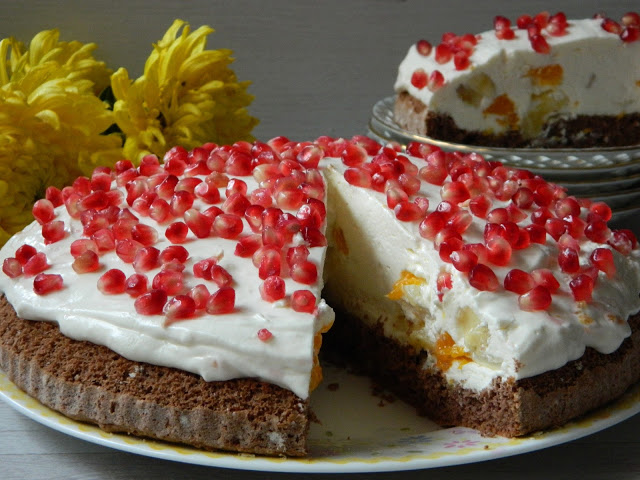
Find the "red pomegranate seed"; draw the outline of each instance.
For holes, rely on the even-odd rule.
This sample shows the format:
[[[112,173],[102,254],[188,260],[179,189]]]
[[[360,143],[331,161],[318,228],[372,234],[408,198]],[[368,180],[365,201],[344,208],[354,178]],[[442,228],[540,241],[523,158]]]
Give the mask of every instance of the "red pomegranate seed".
[[[132,229],[132,239],[136,241],[145,246],[150,246],[156,243],[158,238],[158,234],[155,228],[141,223],[137,223]]]
[[[196,237],[201,238],[207,238],[210,234],[213,221],[208,217],[196,209],[193,208],[186,211],[184,215],[184,219],[186,224]]]
[[[416,88],[420,90],[426,87],[428,80],[428,76],[425,70],[421,68],[415,70],[412,74],[410,81],[412,85]]]
[[[285,296],[285,282],[280,276],[276,275],[272,275],[265,278],[263,282],[259,288],[262,299],[268,302],[274,302],[283,299]]]
[[[368,159],[368,154],[364,147],[356,144],[349,143],[345,147],[341,154],[342,162],[346,165],[350,167],[355,167],[360,166]],[[424,75],[424,82],[423,86],[417,88],[423,88],[426,84],[426,75]]]
[[[234,252],[236,256],[244,258],[251,257],[257,250],[262,244],[262,239],[260,235],[254,234],[255,235],[250,235],[240,238],[237,243]]]
[[[562,271],[566,273],[575,273],[580,270],[579,257],[578,252],[572,248],[565,247],[560,250],[558,257],[558,263]]]
[[[33,256],[38,253],[35,247],[30,245],[24,244],[17,248],[15,253],[15,257],[21,265],[27,264],[25,263]]]
[[[536,286],[527,292],[521,295],[518,299],[519,308],[524,311],[535,311],[546,310],[550,307],[552,300],[551,294],[548,289],[543,286]]]
[[[42,225],[42,235],[44,239],[44,243],[48,245],[49,244],[55,243],[63,239],[65,236],[64,222],[59,220],[54,220]]]
[[[563,218],[570,215],[575,216],[579,216],[580,214],[581,208],[577,200],[573,197],[566,197],[555,202],[554,207],[555,213],[558,218]]]
[[[536,286],[535,281],[531,274],[519,269],[512,269],[507,274],[504,279],[503,285],[506,290],[516,293],[521,295],[528,292]]]
[[[34,292],[38,295],[45,295],[55,291],[61,290],[64,285],[62,276],[58,274],[48,274],[40,273],[35,276],[33,284]]]
[[[206,306],[206,311],[210,314],[216,315],[232,313],[235,308],[235,290],[230,287],[222,287],[211,295],[208,300]]]
[[[310,313],[314,313],[316,306],[316,299],[312,292],[308,290],[297,290],[292,293],[291,298],[291,306],[293,310],[297,312]]]
[[[223,213],[219,215],[214,219],[211,230],[214,234],[222,238],[229,239],[235,239],[242,233],[243,227],[242,217],[236,215]]]
[[[45,191],[45,199],[49,200],[55,208],[64,204],[64,199],[61,190],[54,186],[49,186]]]
[[[219,287],[225,287],[229,286],[233,283],[233,279],[231,275],[227,270],[218,264],[211,265],[210,273],[211,279]]]
[[[402,201],[396,205],[394,209],[394,213],[397,219],[404,222],[409,222],[416,221],[422,218],[424,214],[421,208],[416,204],[412,202],[406,201]]]
[[[211,273],[211,268],[217,264],[217,260],[213,258],[207,258],[194,263],[193,268],[193,272],[194,276],[198,278],[202,278],[206,280],[212,280]]]
[[[607,221],[611,220],[612,215],[612,211],[610,207],[606,203],[602,202],[593,202],[589,207],[589,211],[591,214],[598,215],[602,220]]]
[[[160,198],[156,198],[151,204],[149,208],[148,216],[160,224],[171,218],[171,209],[169,203],[165,200]]]
[[[313,145],[306,145],[300,152],[296,157],[297,161],[306,168],[317,168],[320,161],[324,156],[324,151],[320,147]]]
[[[453,51],[450,46],[444,43],[440,43],[442,44],[437,45],[435,49],[435,59],[437,63],[442,64],[446,63],[450,61],[453,55]]]
[[[281,208],[287,210],[296,210],[303,204],[305,200],[305,196],[304,192],[300,189],[287,189],[279,191],[275,194],[275,203]]]
[[[546,54],[550,53],[550,47],[543,35],[539,34],[533,34],[530,39],[533,50],[541,54]]]
[[[155,275],[152,281],[152,288],[165,291],[168,296],[178,295],[184,289],[184,277],[182,273],[174,270],[162,270]]]
[[[545,223],[545,229],[552,238],[557,241],[563,234],[567,232],[567,227],[566,223],[562,220],[557,218],[549,218]]]
[[[132,263],[134,268],[138,273],[145,272],[152,270],[160,266],[160,262],[159,258],[160,252],[157,248],[149,246],[138,249],[136,253],[134,259]]]
[[[485,218],[491,206],[491,201],[487,195],[483,194],[479,194],[470,199],[469,208],[472,214],[480,218]]]
[[[495,236],[486,242],[487,251],[487,260],[495,265],[502,266],[508,265],[511,259],[512,252],[512,248],[509,242],[501,236]]]
[[[36,201],[32,208],[32,213],[35,219],[42,225],[43,225],[51,221],[55,218],[54,206],[52,202],[45,198]]]
[[[166,303],[163,308],[163,312],[166,316],[164,326],[166,327],[180,321],[192,318],[196,312],[196,305],[194,300],[188,295],[177,295]]]
[[[318,228],[312,227],[304,227],[301,232],[304,239],[307,243],[309,247],[327,246],[327,240],[325,236]]]
[[[636,24],[631,24],[626,26],[620,34],[620,39],[625,43],[631,43],[640,40],[640,26]]]
[[[634,234],[630,231],[617,230],[613,231],[607,243],[619,252],[627,256],[635,247],[636,242]]]
[[[171,243],[176,244],[184,243],[187,237],[189,230],[188,226],[183,222],[174,222],[168,226],[165,232],[165,236]]]
[[[444,85],[445,81],[443,74],[438,70],[434,70],[429,76],[427,87],[430,91],[434,92],[440,88]]]
[[[583,301],[587,302],[591,301],[594,285],[594,281],[592,277],[586,274],[578,274],[574,279],[570,281],[569,285],[573,296],[576,301]]]
[[[595,218],[590,222],[587,225],[584,230],[584,235],[590,240],[596,243],[606,243],[609,239],[611,235],[611,231],[607,225],[605,221],[599,218]]]
[[[317,269],[316,265],[312,262],[307,260],[301,260],[294,263],[290,266],[290,275],[293,280],[299,283],[309,285],[313,284],[317,281],[318,275]]]
[[[438,275],[436,283],[436,289],[439,301],[442,301],[444,293],[452,288],[452,282],[451,273],[441,271]]]
[[[534,22],[531,16],[527,15],[522,15],[517,19],[516,23],[518,28],[523,29],[525,29]]]
[[[506,208],[503,207],[499,207],[492,210],[487,213],[486,218],[489,223],[494,223],[498,224],[503,223],[509,221],[509,214]]]
[[[87,250],[81,254],[82,255],[77,256],[72,264],[72,267],[75,272],[79,274],[93,272],[99,269],[100,265],[98,256],[93,250]]]
[[[616,273],[616,268],[612,251],[607,248],[596,248],[590,256],[590,260],[593,265],[606,274],[608,278],[613,278]]]
[[[279,276],[281,272],[281,256],[279,250],[267,247],[262,256],[259,263],[258,270],[259,278],[263,279],[263,280],[270,276]]]
[[[117,255],[123,262],[128,263],[132,263],[134,260],[139,250],[143,248],[143,245],[138,242],[131,239],[123,239],[121,240],[117,240],[115,250]],[[96,247],[96,251],[98,251],[97,246]]]
[[[5,274],[10,278],[16,278],[22,275],[22,266],[20,262],[17,258],[12,257],[8,257],[3,261],[3,265],[2,269]]]
[[[170,203],[170,214],[177,217],[181,216],[190,209],[192,208],[195,198],[194,194],[184,190],[180,191],[176,191],[171,198]]]
[[[482,291],[496,291],[500,288],[499,282],[494,272],[490,268],[483,264],[479,263],[469,272],[469,282],[472,287]]]
[[[425,56],[429,56],[432,50],[432,45],[427,40],[421,39],[416,44],[416,48],[419,54]]]
[[[251,205],[250,201],[246,198],[244,194],[240,193],[232,193],[223,204],[221,208],[225,213],[234,215],[243,216],[247,208]]]
[[[204,284],[199,284],[188,290],[190,291],[186,294],[194,300],[195,308],[197,310],[205,310],[207,302],[210,296],[210,292]]]
[[[143,294],[147,293],[148,285],[148,281],[146,276],[141,274],[136,273],[128,277],[125,281],[125,292],[132,297],[136,298]]]
[[[140,162],[139,169],[141,175],[147,176],[151,176],[158,173],[163,172],[158,159],[155,155],[149,154],[143,157]]]
[[[553,274],[551,270],[543,268],[541,269],[532,270],[531,275],[536,285],[544,286],[548,291],[552,293],[556,291],[561,286]]]
[[[450,202],[454,204],[458,204],[470,198],[470,194],[466,186],[462,182],[458,181],[452,181],[443,185],[440,192],[442,199]]]
[[[450,254],[450,258],[451,262],[456,270],[466,273],[470,272],[478,263],[478,258],[476,254],[469,250],[462,249],[454,251]]]
[[[258,329],[257,335],[260,340],[264,342],[266,342],[270,340],[273,336],[273,335],[268,329],[264,328],[259,330]]]
[[[640,14],[637,12],[627,12],[626,14],[622,16],[621,23],[626,26],[631,25],[640,25]]]
[[[106,229],[100,229],[95,232],[91,235],[91,238],[95,243],[98,248],[98,253],[102,253],[114,250],[116,246],[116,239],[112,230],[104,228]]]
[[[150,316],[151,315],[163,314],[163,310],[168,298],[166,293],[162,290],[152,290],[137,297],[134,303],[134,306],[138,314]]]
[[[124,273],[118,269],[111,269],[106,272],[98,279],[97,286],[98,288],[103,294],[108,295],[124,293],[126,277]]]
[[[622,33],[623,27],[617,22],[612,19],[608,18],[604,18],[602,21],[601,26],[604,30],[608,32],[616,35],[620,35]]]
[[[230,175],[237,176],[246,176],[251,175],[251,163],[252,159],[250,154],[241,151],[233,150],[226,161],[225,166],[225,172]]]
[[[296,214],[296,217],[303,226],[309,226],[318,228],[321,227],[326,217],[326,208],[323,202],[314,198],[309,198],[306,203],[299,208]]]
[[[162,263],[167,263],[175,259],[181,263],[185,263],[189,256],[188,250],[182,246],[177,245],[173,245],[168,247],[161,251],[159,258]]]
[[[29,258],[23,266],[23,273],[28,276],[35,275],[44,271],[50,267],[47,260],[45,253],[39,252]]]
[[[472,64],[469,58],[469,54],[465,51],[459,51],[454,54],[453,58],[454,64],[455,69],[459,71],[466,70]]]
[[[422,237],[426,239],[433,240],[436,236],[445,226],[447,220],[445,215],[441,212],[435,211],[427,215],[423,221],[419,225],[419,232]]]

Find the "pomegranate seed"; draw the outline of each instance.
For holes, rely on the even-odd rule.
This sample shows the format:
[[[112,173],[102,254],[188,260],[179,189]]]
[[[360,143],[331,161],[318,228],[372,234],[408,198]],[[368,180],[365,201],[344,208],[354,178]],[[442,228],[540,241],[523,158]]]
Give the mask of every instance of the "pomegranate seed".
[[[531,275],[536,285],[539,285],[544,287],[549,291],[553,293],[559,288],[560,284],[549,269],[542,268],[531,271]]]
[[[242,233],[243,227],[242,217],[227,213],[219,215],[214,219],[211,230],[219,237],[227,239],[235,239]]]
[[[291,298],[291,306],[294,311],[298,312],[309,313],[314,313],[316,306],[316,299],[312,292],[308,290],[297,290],[292,293]]]
[[[485,245],[481,243],[471,243],[469,244],[465,244],[462,249],[470,252],[474,254],[477,258],[477,263],[487,263],[487,250]]]
[[[416,48],[419,54],[425,56],[429,56],[432,50],[432,45],[427,40],[421,39],[416,44]]]
[[[258,330],[257,335],[258,337],[261,341],[266,342],[271,339],[273,335],[268,329],[265,328]]]
[[[184,243],[188,234],[189,229],[187,225],[183,222],[174,222],[168,226],[165,232],[165,236],[171,243],[176,244]]]
[[[492,210],[488,212],[486,218],[489,223],[494,223],[498,224],[503,223],[509,221],[509,214],[506,208],[500,207]]]
[[[590,240],[596,243],[606,243],[609,239],[611,235],[611,231],[604,220],[597,218],[587,224],[584,230],[584,235]]]
[[[15,253],[15,257],[19,262],[22,265],[26,264],[29,259],[33,256],[38,253],[35,247],[30,245],[24,244],[17,249]]]
[[[296,210],[303,204],[305,200],[305,196],[303,191],[299,189],[293,189],[289,190],[285,189],[285,190],[280,191],[275,194],[275,202],[280,208],[288,210]]]
[[[289,267],[297,263],[306,261],[310,253],[307,247],[302,245],[289,248],[286,255],[286,260]]]
[[[173,246],[166,247],[160,254],[159,258],[162,263],[167,263],[175,259],[181,263],[183,263],[189,258],[189,253],[187,249],[181,246],[177,245],[171,245]]]
[[[195,198],[194,194],[184,190],[176,191],[171,198],[170,203],[170,214],[177,217],[182,215],[190,209],[192,208]]]
[[[225,166],[225,172],[230,175],[237,176],[247,176],[251,175],[251,155],[240,151],[233,150],[226,161]]]
[[[494,272],[490,268],[483,264],[479,263],[469,272],[469,281],[470,285],[479,290],[484,291],[495,291],[499,289],[499,282]]]
[[[439,272],[436,283],[436,287],[438,298],[441,302],[443,300],[443,296],[446,291],[452,289],[452,279],[450,273],[446,272]]]
[[[197,238],[207,238],[210,234],[213,221],[208,217],[199,211],[193,208],[186,211],[184,215],[185,222],[188,227],[194,234]]]
[[[139,250],[143,248],[143,245],[136,241],[129,239],[123,239],[121,240],[117,240],[115,250],[117,255],[123,262],[128,263],[132,263],[134,260]],[[97,246],[96,247],[96,251],[98,251]]]
[[[573,296],[576,301],[583,301],[587,302],[591,301],[594,285],[594,281],[592,277],[586,274],[578,274],[574,279],[570,281],[569,285]]]
[[[355,167],[360,166],[366,161],[368,157],[368,152],[361,146],[356,144],[349,143],[345,147],[341,154],[342,162],[346,165],[350,167]],[[416,88],[423,88],[426,84],[426,73],[424,76],[424,84],[420,87]],[[414,76],[416,75],[414,72]],[[413,83],[413,76],[412,81]]]
[[[136,273],[128,277],[125,281],[125,292],[132,297],[136,298],[146,293],[148,288],[148,281],[146,276],[141,274]]]
[[[118,294],[123,293],[125,290],[126,275],[120,269],[110,269],[101,276],[98,280],[97,287],[104,295]]]
[[[619,35],[622,33],[623,27],[617,22],[609,18],[606,18],[602,20],[601,27],[606,31],[614,34]]]
[[[540,34],[533,34],[530,39],[533,50],[541,54],[546,54],[550,53],[550,47],[545,38]]]
[[[50,264],[49,266],[45,253],[39,252],[29,258],[23,266],[23,273],[28,276],[35,275],[44,271],[49,268]]]
[[[212,280],[211,273],[211,268],[217,264],[217,260],[213,258],[208,258],[196,262],[193,266],[193,272],[194,276],[198,278],[202,278],[206,280]]]
[[[211,280],[219,287],[225,287],[229,286],[233,283],[233,279],[227,270],[218,264],[211,265],[210,274]]]
[[[434,92],[440,88],[444,85],[445,81],[443,74],[438,70],[434,70],[429,76],[427,87],[430,91]]]
[[[505,266],[509,264],[512,253],[512,248],[509,242],[501,236],[495,236],[488,240],[486,245],[487,249],[487,259],[492,263],[499,266]]]
[[[44,243],[48,245],[57,242],[61,240],[65,237],[64,222],[59,220],[55,221],[55,220],[42,225],[42,235],[44,239]]]
[[[186,294],[194,300],[196,310],[205,310],[207,302],[210,296],[210,292],[204,284],[199,284],[188,290],[190,291]]]
[[[443,213],[438,211],[434,211],[427,215],[424,220],[420,223],[419,228],[419,232],[422,237],[426,239],[433,240],[436,236],[445,226],[447,220]]]
[[[63,287],[63,279],[61,275],[57,274],[48,274],[40,273],[35,276],[33,284],[34,292],[38,295],[45,295],[55,291],[61,290]]]
[[[454,64],[455,69],[459,71],[468,69],[471,64],[468,53],[464,51],[459,51],[454,54],[453,58]]]
[[[241,193],[232,193],[225,201],[221,207],[224,212],[232,215],[243,216],[246,210],[251,204],[247,198]]]
[[[45,191],[45,198],[52,203],[53,206],[56,207],[63,205],[64,201],[61,190],[54,186],[49,186]]]
[[[423,212],[421,208],[416,204],[412,202],[406,201],[402,201],[398,203],[394,209],[394,213],[397,219],[404,222],[410,222],[420,220],[423,216]]]
[[[631,24],[626,26],[620,34],[620,39],[625,43],[631,43],[640,40],[640,26],[636,24]]]
[[[476,254],[469,250],[463,250],[465,249],[453,251],[450,255],[451,262],[456,270],[466,273],[470,272],[478,263],[478,258]]]
[[[55,218],[54,206],[52,202],[45,198],[36,201],[32,208],[32,213],[35,219],[42,225],[43,225],[51,221]]]
[[[575,249],[566,247],[560,250],[558,257],[558,263],[562,271],[566,273],[575,273],[580,270],[579,257],[578,253]]]
[[[612,216],[612,212],[610,207],[606,203],[602,202],[593,202],[589,207],[589,212],[592,214],[598,215],[601,219],[605,221],[609,221]]]
[[[152,270],[160,266],[160,262],[159,258],[160,252],[157,248],[148,246],[139,249],[135,254],[134,259],[132,263],[134,268],[138,273],[145,272]]]
[[[100,229],[91,235],[91,238],[94,242],[98,248],[98,253],[102,253],[114,250],[116,247],[116,240],[113,231],[109,229]]]
[[[506,290],[516,293],[521,295],[529,291],[536,286],[535,281],[531,274],[519,269],[512,269],[506,275],[503,283]]]
[[[324,151],[320,147],[313,145],[306,145],[300,152],[296,157],[296,159],[300,164],[306,168],[317,168],[319,162],[324,156]]]
[[[19,260],[12,257],[8,257],[3,261],[3,265],[2,270],[8,277],[12,278],[16,278],[22,275],[22,266]]]
[[[511,28],[511,21],[507,18],[503,16],[497,15],[499,16],[494,17],[493,26],[493,28],[497,31],[498,31]]]
[[[450,46],[444,43],[440,43],[442,44],[437,45],[435,49],[435,59],[437,63],[442,64],[446,63],[450,61],[453,55],[453,51]]]
[[[294,263],[290,266],[290,274],[292,279],[297,282],[309,285],[315,283],[318,277],[318,274],[316,266],[314,263],[307,260],[301,260]]]
[[[518,28],[523,29],[525,29],[534,22],[531,16],[527,15],[522,15],[517,19],[516,23]]]
[[[413,86],[418,89],[422,89],[426,87],[428,80],[428,76],[424,69],[421,68],[414,71],[411,77],[410,81]]]
[[[617,230],[612,233],[607,243],[619,252],[627,256],[635,247],[635,235],[630,231]]]
[[[298,210],[295,217],[300,221],[303,226],[309,226],[318,228],[321,227],[326,217],[326,208],[323,202],[313,198],[308,199],[306,204],[302,205]]]
[[[162,270],[155,275],[152,281],[152,288],[155,289],[164,290],[168,296],[177,295],[182,291],[184,286],[182,273],[174,270]]]
[[[546,208],[542,207],[534,210],[531,214],[531,220],[533,224],[544,226],[548,219],[552,218],[552,213]]]
[[[262,240],[260,235],[254,234],[256,235],[250,235],[240,238],[235,248],[234,253],[236,256],[244,258],[252,256],[262,244]]]
[[[177,295],[166,303],[163,308],[163,313],[167,316],[164,325],[166,327],[176,322],[191,318],[196,314],[196,305],[194,300],[187,295]]]
[[[322,232],[318,228],[312,227],[304,227],[302,230],[302,235],[304,239],[307,243],[309,247],[327,246],[327,242],[326,238]]]
[[[511,40],[515,38],[515,32],[510,28],[505,28],[498,30],[496,28],[495,34],[498,39],[505,40]]]
[[[590,260],[593,265],[606,274],[608,278],[613,278],[616,272],[616,268],[612,251],[607,248],[597,248],[591,253]]]
[[[263,280],[270,276],[279,276],[281,272],[281,256],[279,250],[270,247],[266,247],[258,265],[258,271],[259,277]]]
[[[96,271],[100,267],[99,258],[95,252],[91,250],[87,250],[81,254],[82,255],[77,256],[72,264],[72,268],[76,273],[81,274]]]
[[[167,301],[167,294],[162,290],[152,290],[137,297],[134,303],[134,306],[138,314],[147,316],[161,314],[163,313],[164,306]]]
[[[454,204],[458,204],[470,198],[470,194],[466,186],[462,182],[458,181],[452,181],[443,185],[440,194],[443,200],[449,201]]]
[[[570,215],[575,216],[579,216],[581,208],[578,202],[575,198],[571,197],[566,197],[559,200],[554,204],[554,208],[557,218],[563,218]]]
[[[154,227],[139,223],[132,228],[132,239],[136,241],[145,246],[151,246],[157,242],[158,234]]]
[[[627,12],[626,14],[622,16],[621,23],[626,26],[633,25],[640,25],[640,14],[636,12]]]
[[[527,292],[521,295],[518,299],[519,308],[524,311],[534,311],[547,310],[551,304],[552,300],[551,294],[548,289],[543,286],[536,286]]]
[[[552,238],[557,241],[563,234],[567,232],[567,227],[566,223],[562,220],[557,218],[549,218],[545,223],[545,229]]]
[[[207,301],[206,306],[206,311],[210,314],[216,315],[232,313],[235,308],[235,290],[230,287],[222,287],[211,295]]]
[[[285,296],[285,282],[280,276],[276,275],[272,275],[265,278],[263,282],[259,288],[262,299],[268,302],[274,302],[283,299]]]
[[[149,154],[143,157],[140,162],[139,169],[141,175],[146,176],[151,176],[158,173],[161,173],[162,170],[160,166],[158,158],[155,155]]]

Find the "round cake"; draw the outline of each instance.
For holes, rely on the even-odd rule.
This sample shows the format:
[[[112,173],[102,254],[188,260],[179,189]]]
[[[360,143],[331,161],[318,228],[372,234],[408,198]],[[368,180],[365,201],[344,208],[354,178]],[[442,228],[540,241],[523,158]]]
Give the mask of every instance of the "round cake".
[[[559,425],[616,398],[639,379],[640,250],[631,230],[610,230],[611,209],[605,204],[571,197],[561,188],[531,173],[484,160],[480,155],[449,153],[427,144],[383,145],[359,135],[350,140],[322,137],[312,142],[294,142],[280,136],[269,141],[220,146],[208,144],[189,152],[175,147],[161,160],[148,155],[137,168],[123,160],[112,169],[99,168],[60,191],[52,187],[32,211],[36,220],[1,249],[0,368],[28,394],[71,418],[99,424],[102,428],[207,448],[275,455],[304,456],[310,419],[309,398],[321,380],[320,350],[338,351],[439,424],[470,426],[490,435],[518,436]]]
[[[453,143],[502,147],[608,147],[636,145],[640,140],[640,14],[628,12],[618,21],[598,14],[592,19],[567,20],[563,13],[542,12],[536,16],[523,15],[513,22],[504,16],[496,16],[492,30],[476,34],[457,35],[446,32],[437,46],[423,39],[412,45],[399,66],[395,87],[397,94],[394,116],[397,123],[410,132]]]

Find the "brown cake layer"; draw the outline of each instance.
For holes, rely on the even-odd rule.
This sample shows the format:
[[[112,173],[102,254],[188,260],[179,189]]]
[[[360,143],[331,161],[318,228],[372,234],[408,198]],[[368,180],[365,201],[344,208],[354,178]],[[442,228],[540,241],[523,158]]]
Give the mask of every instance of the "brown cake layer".
[[[520,436],[563,424],[619,397],[632,385],[640,380],[640,314],[630,319],[633,334],[623,342],[615,353],[604,355],[588,347],[582,357],[556,370],[522,380],[498,379],[487,389],[477,392],[448,382],[440,372],[423,369],[428,353],[400,344],[384,336],[381,324],[376,328],[370,328],[352,316],[338,314],[334,326],[326,336],[326,344],[404,400],[416,407],[419,413],[428,416],[442,426],[468,426],[488,435]]]
[[[20,319],[4,296],[0,296],[0,367],[16,385],[45,405],[73,419],[97,424],[106,431],[121,432],[173,442],[182,443],[205,449],[217,449],[275,455],[302,456],[306,454],[306,438],[309,426],[309,405],[290,391],[268,383],[252,379],[240,379],[221,382],[206,382],[199,376],[176,369],[152,365],[128,360],[105,347],[82,341],[76,341],[62,335],[55,324]]]
[[[431,138],[459,144],[507,148],[600,148],[636,145],[640,143],[640,114],[636,113],[617,116],[596,115],[592,116],[580,115],[572,119],[558,118],[543,127],[544,137],[534,139],[524,138],[519,131],[511,131],[501,134],[489,134],[478,131],[471,131],[459,128],[451,116],[429,111],[423,103],[406,92],[402,92],[397,96],[394,108],[394,119],[399,126],[412,133],[427,136]]]

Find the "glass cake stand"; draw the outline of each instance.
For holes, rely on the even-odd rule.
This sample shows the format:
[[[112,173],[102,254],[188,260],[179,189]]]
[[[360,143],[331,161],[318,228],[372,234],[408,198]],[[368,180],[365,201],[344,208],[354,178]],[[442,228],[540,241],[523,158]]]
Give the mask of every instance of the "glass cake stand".
[[[475,152],[483,155],[485,159],[499,161],[506,165],[527,169],[551,182],[558,184],[566,188],[569,194],[579,197],[587,197],[608,203],[614,212],[613,223],[637,218],[640,213],[640,145],[620,148],[550,149],[527,148],[509,149],[459,144],[434,139],[406,131],[395,122],[393,116],[394,95],[380,100],[374,105],[368,127],[368,135],[382,143],[396,142],[403,146],[411,142],[420,142],[433,144],[446,151]]]

